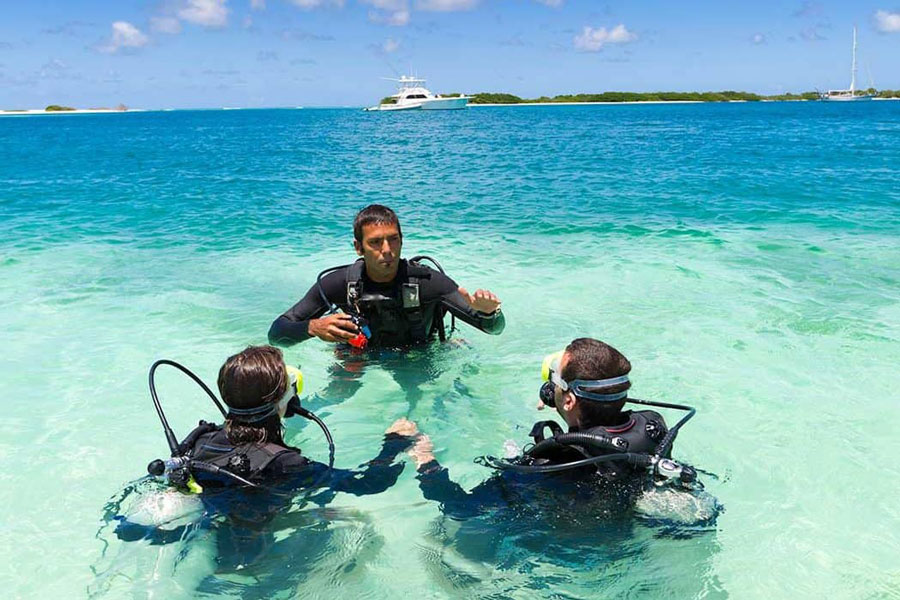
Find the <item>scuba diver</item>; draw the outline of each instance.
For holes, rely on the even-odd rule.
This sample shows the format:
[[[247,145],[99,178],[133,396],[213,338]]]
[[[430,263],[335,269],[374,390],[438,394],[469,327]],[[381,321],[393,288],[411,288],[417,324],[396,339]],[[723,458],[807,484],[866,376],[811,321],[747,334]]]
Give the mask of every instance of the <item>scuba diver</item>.
[[[237,575],[254,576],[257,586],[269,590],[268,598],[296,587],[314,565],[317,552],[336,543],[329,523],[341,520],[339,508],[320,513],[306,505],[325,506],[340,492],[361,496],[382,493],[396,482],[405,465],[395,459],[410,446],[417,432],[414,424],[401,418],[386,431],[381,453],[358,469],[334,469],[334,444],[328,428],[317,416],[304,408],[298,401],[303,382],[301,371],[285,365],[280,349],[269,346],[250,347],[228,358],[218,372],[218,388],[225,407],[195,374],[174,361],[159,360],[150,368],[150,392],[171,451],[171,458],[151,462],[147,469],[152,476],[166,476],[168,487],[151,477],[130,485],[119,497],[108,504],[104,522],[114,524],[113,535],[125,542],[140,541],[159,548],[162,557],[171,544],[178,545],[173,571],[188,552],[204,553],[206,539],[214,541],[215,571],[201,582],[198,592],[219,587]],[[202,422],[179,443],[167,420],[156,391],[155,377],[158,367],[171,365],[197,382],[224,416],[224,425]],[[283,439],[283,418],[299,415],[318,424],[330,446],[328,464],[312,460]],[[109,585],[117,571],[113,567],[101,580],[100,586]],[[282,535],[301,528],[303,535]],[[274,569],[272,564],[292,566],[288,569]]]
[[[541,498],[539,490],[552,491],[550,506],[558,506],[561,490],[567,488],[580,497],[603,498],[603,510],[611,515],[626,513],[644,490],[666,485],[679,489],[699,489],[695,469],[671,460],[672,444],[679,430],[695,411],[688,406],[628,398],[630,363],[617,349],[597,339],[577,338],[565,350],[546,357],[542,367],[543,384],[538,408],[553,407],[568,426],[567,433],[554,421],[542,421],[535,424],[530,434],[535,442],[520,456],[504,459],[484,457],[475,461],[500,472],[467,492],[449,478],[449,472],[435,460],[431,439],[421,434],[410,454],[416,462],[421,491],[426,498],[440,503],[444,514],[457,519],[477,516],[495,509],[515,505],[517,511],[532,510]],[[661,415],[653,410],[624,410],[625,403],[630,403],[687,411],[686,416],[670,429]]]
[[[204,383],[186,368],[172,361],[159,360],[150,369],[151,395],[171,450],[171,459],[151,461],[147,471],[154,476],[166,476],[169,482],[182,491],[200,493],[204,502],[213,506],[218,502],[215,492],[230,490],[273,492],[274,496],[291,497],[292,490],[323,490],[310,500],[325,505],[338,491],[360,496],[383,492],[394,484],[403,469],[403,464],[395,462],[396,457],[410,446],[417,431],[410,421],[399,419],[386,432],[381,452],[360,470],[334,469],[334,444],[329,430],[318,417],[301,406],[299,399],[303,379],[299,370],[286,366],[280,350],[271,346],[252,346],[226,360],[218,373],[218,387],[227,411]],[[179,443],[168,423],[155,390],[155,372],[160,365],[173,366],[189,376],[202,387],[223,414],[225,420],[223,426],[203,421]],[[329,461],[327,465],[310,459],[284,441],[282,418],[298,415],[318,423],[329,443]],[[124,519],[116,532],[122,537],[145,537],[147,531],[128,532],[130,524]]]
[[[354,221],[354,247],[360,259],[352,264],[329,269],[319,274],[317,281],[302,299],[272,323],[268,335],[270,344],[288,346],[316,337],[328,342],[345,342],[357,349],[373,346],[384,348],[405,347],[430,341],[436,334],[443,341],[446,336],[443,320],[445,312],[450,312],[454,325],[456,317],[484,332],[495,335],[503,331],[505,324],[498,297],[489,291],[480,289],[471,294],[448,277],[434,260],[424,256],[415,257],[408,261],[400,258],[402,234],[398,217],[391,209],[380,205],[370,205],[359,212]],[[438,270],[423,266],[422,260],[432,261]]]

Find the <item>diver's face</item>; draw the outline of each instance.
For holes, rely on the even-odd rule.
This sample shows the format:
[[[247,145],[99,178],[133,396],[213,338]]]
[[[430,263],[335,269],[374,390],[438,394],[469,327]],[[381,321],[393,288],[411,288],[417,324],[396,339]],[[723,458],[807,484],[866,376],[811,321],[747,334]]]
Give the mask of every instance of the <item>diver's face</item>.
[[[396,224],[372,224],[362,227],[362,241],[354,240],[354,246],[358,255],[364,258],[367,274],[374,282],[388,282],[394,279],[398,271],[402,241],[399,228]]]
[[[570,427],[578,425],[578,418],[575,410],[576,404],[576,399],[574,395],[571,391],[563,391],[559,386],[554,386],[554,404],[557,412]],[[560,359],[558,368],[560,375],[565,369],[570,357],[569,352],[564,352]]]

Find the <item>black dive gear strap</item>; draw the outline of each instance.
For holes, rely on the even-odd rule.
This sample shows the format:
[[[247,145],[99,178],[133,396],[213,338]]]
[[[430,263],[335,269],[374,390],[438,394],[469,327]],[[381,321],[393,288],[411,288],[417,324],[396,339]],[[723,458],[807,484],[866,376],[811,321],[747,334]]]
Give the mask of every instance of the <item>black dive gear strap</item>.
[[[173,482],[182,486],[187,485],[191,469],[228,477],[245,486],[256,488],[263,487],[237,474],[206,461],[194,460],[191,454],[198,439],[203,435],[221,429],[220,426],[202,421],[180,445],[168,422],[158,397],[155,382],[156,369],[162,365],[172,366],[188,376],[203,389],[216,406],[224,418],[228,413],[216,396],[200,378],[184,366],[172,360],[160,359],[153,363],[149,372],[149,387],[154,406],[161,422],[171,453],[171,458],[165,460],[157,459],[148,464],[148,474],[159,476],[168,473]],[[329,446],[329,458],[328,469],[323,473],[322,478],[329,477],[333,469],[335,449],[332,435],[323,421],[313,413],[300,405],[299,398],[295,397],[289,401],[285,418],[296,414],[314,422],[321,428]]]
[[[695,408],[685,405],[628,398],[628,402],[649,406],[682,410],[688,412],[665,435],[652,453],[628,452],[629,442],[623,437],[586,432],[564,433],[556,421],[542,421],[535,424],[529,434],[536,442],[520,456],[512,459],[502,459],[492,456],[483,456],[476,459],[477,464],[501,470],[509,470],[520,473],[544,473],[561,472],[604,463],[623,462],[638,468],[644,468],[653,476],[667,480],[676,479],[684,487],[690,487],[696,482],[696,471],[693,467],[679,463],[666,456],[679,430],[696,412]],[[535,458],[546,451],[561,446],[576,449],[584,458],[558,464],[535,464]],[[606,453],[598,456],[590,456],[581,449],[587,446]],[[552,437],[544,437],[545,428],[550,428]]]
[[[346,301],[352,317],[359,320],[363,319],[359,305],[363,292],[362,287],[363,275],[365,267],[363,259],[359,259],[352,263],[328,268],[318,274],[316,280],[316,286],[324,304],[328,307],[326,314],[334,314],[340,312],[340,307],[329,299],[322,284],[322,279],[325,275],[343,269],[347,269],[346,280]],[[415,312],[409,309],[418,309],[421,313],[421,303],[419,279],[415,274],[409,274],[407,282],[401,282],[400,299],[406,312],[410,313]],[[447,333],[444,323],[444,316],[447,311],[439,304],[434,317],[433,331],[436,327],[440,341],[446,341]],[[421,261],[427,261],[433,264],[440,273],[446,275],[445,271],[437,260],[427,255],[417,255],[406,261],[408,265],[422,269],[426,269]],[[450,335],[456,328],[456,316],[451,314],[451,322]],[[417,315],[411,320],[420,322],[424,315]],[[431,331],[424,331],[423,335],[427,337]]]

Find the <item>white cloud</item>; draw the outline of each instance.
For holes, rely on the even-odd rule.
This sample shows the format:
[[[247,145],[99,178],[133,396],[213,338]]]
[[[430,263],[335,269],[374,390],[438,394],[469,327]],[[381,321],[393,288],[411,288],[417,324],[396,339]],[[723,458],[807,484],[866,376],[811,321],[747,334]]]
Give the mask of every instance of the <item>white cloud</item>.
[[[149,42],[149,38],[136,27],[130,23],[122,21],[112,22],[112,36],[108,43],[98,48],[101,52],[113,54],[118,52],[121,48],[139,48],[144,46]]]
[[[399,42],[389,37],[382,45],[382,50],[386,53],[393,53],[399,48],[400,44]]]
[[[886,33],[895,33],[900,32],[900,13],[893,13],[883,10],[878,10],[875,14],[876,29],[881,32]]]
[[[370,10],[368,14],[369,21],[383,25],[398,26],[404,26],[408,24],[410,20],[409,0],[360,0],[364,3],[372,6],[377,10]]]
[[[751,38],[752,44],[758,45],[765,44],[767,40],[765,35],[761,33],[755,33]]]
[[[161,17],[152,17],[150,20],[151,29],[156,32],[170,34],[177,34],[181,32],[181,23],[177,18],[168,16],[163,16]]]
[[[623,24],[619,24],[608,31],[605,27],[597,28],[596,29],[585,25],[581,34],[574,37],[574,44],[576,49],[585,52],[599,52],[606,44],[622,44],[631,42],[637,39],[637,35],[627,30]]]
[[[363,0],[363,2],[381,10],[393,12],[403,10],[408,10],[408,0]]]
[[[371,22],[391,26],[404,26],[408,24],[410,20],[410,14],[409,10],[404,9],[393,12],[385,12],[374,10],[369,11],[368,17]]]
[[[344,3],[344,0],[288,0],[293,4],[304,9],[312,9],[321,7],[327,5],[332,5],[338,7],[343,7]]]
[[[210,27],[223,27],[227,22],[229,10],[226,6],[227,0],[186,0],[178,10],[176,14],[182,20],[195,24]]]
[[[449,12],[467,10],[473,8],[478,2],[478,0],[416,0],[416,8],[423,11],[442,12]]]
[[[251,3],[251,9],[256,10],[264,10],[266,7],[266,1],[264,0],[251,0],[250,5]]]

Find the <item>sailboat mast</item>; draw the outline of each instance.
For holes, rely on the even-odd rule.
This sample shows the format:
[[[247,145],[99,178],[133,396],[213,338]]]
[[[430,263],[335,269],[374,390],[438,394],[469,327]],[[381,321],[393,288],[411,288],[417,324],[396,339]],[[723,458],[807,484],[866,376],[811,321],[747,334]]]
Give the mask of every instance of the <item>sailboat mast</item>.
[[[857,50],[857,33],[856,26],[854,26],[853,31],[853,42],[852,65],[851,82],[850,87],[851,95],[855,95],[856,84],[857,68],[856,52]]]

